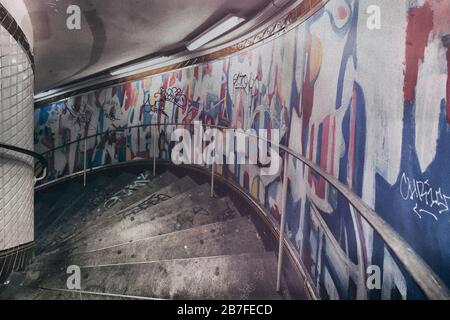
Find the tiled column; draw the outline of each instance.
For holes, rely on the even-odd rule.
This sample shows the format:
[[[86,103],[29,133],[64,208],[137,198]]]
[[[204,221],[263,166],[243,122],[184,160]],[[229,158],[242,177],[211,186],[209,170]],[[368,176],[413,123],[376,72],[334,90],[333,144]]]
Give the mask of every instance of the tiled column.
[[[18,34],[20,29],[10,15],[0,12],[0,77],[0,142],[33,151],[33,82],[34,76],[27,43],[22,33]],[[33,213],[34,207],[33,203],[34,189],[34,160],[29,156],[0,148],[0,252],[34,241],[34,217]],[[0,6],[0,11],[5,9]]]

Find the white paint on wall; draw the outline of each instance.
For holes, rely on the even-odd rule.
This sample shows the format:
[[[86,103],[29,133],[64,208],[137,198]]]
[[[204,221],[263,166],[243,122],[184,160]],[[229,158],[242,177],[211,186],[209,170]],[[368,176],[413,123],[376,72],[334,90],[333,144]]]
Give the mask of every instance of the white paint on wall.
[[[434,37],[428,44],[425,50],[424,61],[419,67],[418,81],[416,87],[416,103],[415,118],[416,128],[415,137],[416,147],[419,163],[422,171],[425,171],[428,166],[433,160],[436,154],[436,145],[438,134],[438,129],[441,100],[446,98],[447,67],[446,60],[446,48],[444,48],[440,39]]]
[[[376,195],[373,191],[375,186],[375,172],[379,173],[391,184],[395,183],[399,173],[401,157],[403,120],[403,105],[404,63],[406,24],[406,10],[404,1],[380,0],[376,2],[382,9],[383,22],[380,29],[368,30],[365,19],[360,19],[358,25],[357,49],[358,53],[358,82],[364,90],[364,95],[366,107],[366,144],[363,194],[363,198],[369,205],[373,207]],[[374,3],[370,0],[360,0],[360,15],[364,15],[367,7]]]

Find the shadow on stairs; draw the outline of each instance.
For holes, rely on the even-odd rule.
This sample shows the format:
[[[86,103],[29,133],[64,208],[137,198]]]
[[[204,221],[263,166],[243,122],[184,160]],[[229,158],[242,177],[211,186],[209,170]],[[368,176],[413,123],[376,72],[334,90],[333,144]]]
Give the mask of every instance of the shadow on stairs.
[[[289,299],[290,295],[284,280],[282,293],[276,293],[276,254],[265,246],[255,225],[246,214],[241,214],[229,197],[210,197],[210,186],[206,183],[199,183],[187,176],[179,178],[167,170],[153,179],[148,173],[97,174],[91,177],[86,188],[78,181],[72,181],[66,186],[39,193],[35,196],[36,255],[32,263],[22,271],[12,273],[6,282],[0,286],[0,299]],[[77,279],[67,272],[69,266],[80,267],[80,290],[69,290],[67,283],[77,284]]]

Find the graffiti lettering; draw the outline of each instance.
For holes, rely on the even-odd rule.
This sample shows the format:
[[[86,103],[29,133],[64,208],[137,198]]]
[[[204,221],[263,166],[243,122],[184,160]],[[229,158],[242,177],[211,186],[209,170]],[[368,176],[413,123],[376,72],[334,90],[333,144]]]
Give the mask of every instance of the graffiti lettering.
[[[181,88],[173,87],[167,88],[161,87],[159,91],[154,94],[154,98],[155,100],[153,104],[150,100],[150,95],[147,99],[142,106],[145,112],[149,113],[154,112],[154,113],[159,112],[163,113],[167,117],[169,116],[164,112],[165,108],[165,103],[170,102],[177,107],[181,108],[186,106],[188,100],[186,96],[183,92]]]
[[[234,74],[233,79],[233,86],[235,90],[238,89],[244,90],[247,93],[251,92],[255,86],[256,82],[258,81],[258,77],[253,75],[251,72],[250,75],[243,74],[239,72],[239,73]]]
[[[119,202],[121,202],[123,198],[129,197],[132,196],[135,191],[145,186],[151,181],[150,178],[150,174],[146,172],[145,173],[141,173],[135,181],[131,184],[127,185],[122,189],[114,194],[112,197],[105,201],[104,206],[107,209],[111,208]]]
[[[434,218],[437,222],[439,215],[449,211],[448,201],[450,197],[442,192],[440,187],[437,189],[432,187],[429,182],[428,179],[424,181],[409,178],[405,173],[403,173],[400,182],[400,194],[405,201],[412,200],[416,202],[413,208],[413,212],[420,218],[422,218],[422,214],[427,214]]]
[[[105,112],[104,116],[108,119],[112,121],[112,122],[120,120],[120,119],[116,117],[115,110],[116,109],[111,108],[109,112]]]
[[[171,197],[165,194],[156,194],[151,195],[149,198],[135,206],[132,207],[122,212],[125,216],[138,214],[140,212],[148,208],[158,204],[171,198]]]
[[[68,105],[67,101],[64,101],[64,111],[66,111],[75,119],[74,122],[76,124],[81,128],[87,124],[89,124],[92,117],[92,113],[88,108],[86,104],[82,107],[70,106]]]

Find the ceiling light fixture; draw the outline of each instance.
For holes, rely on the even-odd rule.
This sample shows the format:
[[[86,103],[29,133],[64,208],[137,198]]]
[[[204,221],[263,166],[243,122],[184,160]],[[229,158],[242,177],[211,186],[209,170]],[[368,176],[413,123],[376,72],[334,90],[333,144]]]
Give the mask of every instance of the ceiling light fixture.
[[[46,91],[37,93],[37,94],[33,96],[34,100],[36,100],[44,97],[49,96],[57,92],[59,90],[53,89]]]
[[[201,47],[207,43],[213,40],[242,23],[246,19],[233,15],[228,15],[213,26],[201,34],[192,41],[186,46],[189,51],[194,51]]]
[[[144,71],[150,67],[152,67],[158,64],[168,61],[169,58],[165,56],[161,56],[163,57],[160,57],[149,60],[139,63],[128,66],[111,71],[110,74],[113,76],[119,75],[135,71]]]

